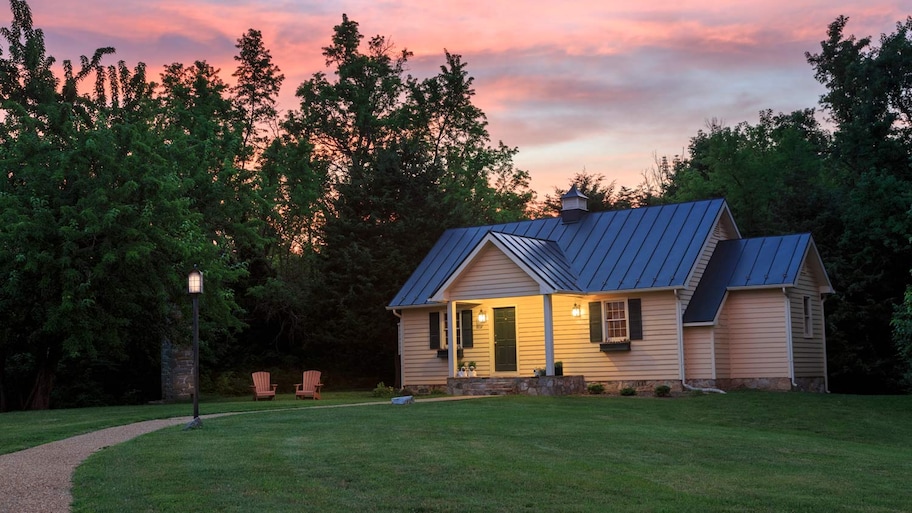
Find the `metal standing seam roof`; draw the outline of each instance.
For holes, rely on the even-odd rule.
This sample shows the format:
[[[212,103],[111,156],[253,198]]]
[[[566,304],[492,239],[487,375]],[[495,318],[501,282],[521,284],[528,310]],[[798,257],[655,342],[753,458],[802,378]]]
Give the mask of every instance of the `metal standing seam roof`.
[[[720,241],[717,246],[689,303],[683,317],[683,323],[706,323],[714,321],[727,291],[733,289],[753,287],[769,287],[792,286],[797,283],[802,263],[812,243],[811,234],[803,234]]]
[[[489,233],[512,253],[512,258],[537,271],[539,280],[553,286],[556,291],[589,293],[683,287],[718,219],[724,213],[731,215],[723,198],[694,202],[637,208],[628,210],[588,213],[575,223],[564,224],[559,217],[496,225],[451,229],[444,233],[390,303],[388,309],[434,304],[429,300],[485,238]]]

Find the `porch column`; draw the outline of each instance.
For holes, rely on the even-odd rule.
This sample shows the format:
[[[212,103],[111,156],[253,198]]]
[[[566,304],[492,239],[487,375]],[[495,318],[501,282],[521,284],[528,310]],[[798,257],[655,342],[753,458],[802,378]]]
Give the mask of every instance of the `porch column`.
[[[447,303],[447,339],[449,370],[449,377],[452,378],[456,377],[458,361],[457,350],[455,338],[456,301],[451,301]]]
[[[553,319],[552,294],[546,294],[543,296],[544,318],[545,357],[546,363],[546,375],[550,376],[554,376],[554,351],[553,328]]]

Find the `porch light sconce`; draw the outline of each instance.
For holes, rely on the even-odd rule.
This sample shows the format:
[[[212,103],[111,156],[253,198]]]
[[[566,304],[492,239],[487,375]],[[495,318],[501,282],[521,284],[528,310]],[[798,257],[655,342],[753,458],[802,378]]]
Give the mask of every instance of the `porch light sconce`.
[[[483,324],[487,322],[487,316],[486,312],[483,309],[479,311],[477,318],[477,320],[479,324]]]
[[[572,308],[571,313],[572,317],[578,318],[581,317],[581,308],[579,304],[575,303]]]

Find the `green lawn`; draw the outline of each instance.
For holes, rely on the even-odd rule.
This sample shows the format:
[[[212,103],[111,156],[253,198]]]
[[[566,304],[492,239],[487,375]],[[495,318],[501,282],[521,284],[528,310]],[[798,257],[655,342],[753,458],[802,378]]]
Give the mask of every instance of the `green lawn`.
[[[0,418],[0,455],[104,428],[148,420],[175,417],[192,416],[192,403],[67,409],[1,413]],[[250,396],[234,398],[203,398],[200,403],[200,414],[296,408],[346,403],[376,401],[368,392],[323,392],[321,401],[309,401],[295,400],[293,394],[279,394],[274,401],[252,401]]]
[[[908,437],[912,419],[912,396],[877,397],[747,392],[667,399],[606,397],[503,397],[453,402],[421,402],[408,406],[377,405],[351,408],[281,410],[207,420],[202,430],[165,429],[98,452],[77,469],[74,479],[74,512],[297,511],[342,512],[498,512],[533,511],[590,512],[745,512],[749,511],[884,512],[912,511],[912,446]]]

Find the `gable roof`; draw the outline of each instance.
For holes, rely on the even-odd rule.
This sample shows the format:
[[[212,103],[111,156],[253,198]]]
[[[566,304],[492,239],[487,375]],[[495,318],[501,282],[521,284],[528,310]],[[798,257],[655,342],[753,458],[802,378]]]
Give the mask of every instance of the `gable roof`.
[[[557,243],[549,240],[526,237],[499,232],[489,231],[464,260],[435,291],[430,301],[444,301],[442,294],[476,259],[483,248],[492,245],[496,247],[534,280],[538,283],[542,294],[573,291],[578,289],[576,275]]]
[[[587,293],[680,288],[684,287],[707,240],[720,217],[727,216],[734,227],[728,207],[723,199],[701,201],[586,214],[576,223],[564,224],[559,217],[487,226],[451,229],[445,232],[390,303],[388,309],[435,304],[431,299],[458,277],[485,244],[495,245],[547,289],[565,292]]]
[[[706,323],[714,321],[728,290],[748,288],[769,288],[793,286],[797,283],[802,265],[806,257],[813,257],[812,263],[822,265],[811,235],[803,234],[719,241],[682,318],[684,323]],[[824,270],[823,275],[827,288],[832,292],[832,287]]]

